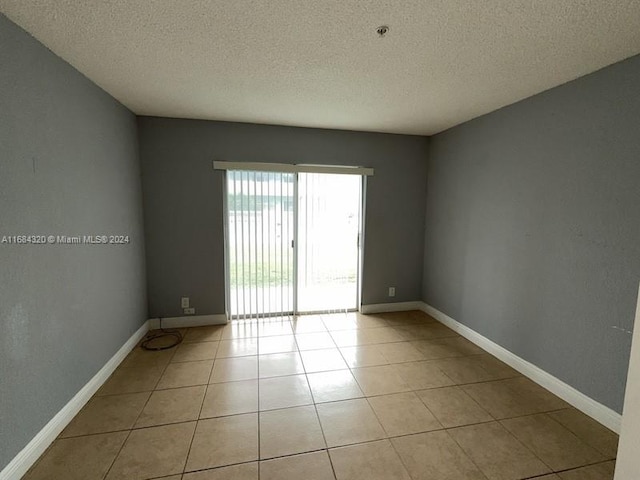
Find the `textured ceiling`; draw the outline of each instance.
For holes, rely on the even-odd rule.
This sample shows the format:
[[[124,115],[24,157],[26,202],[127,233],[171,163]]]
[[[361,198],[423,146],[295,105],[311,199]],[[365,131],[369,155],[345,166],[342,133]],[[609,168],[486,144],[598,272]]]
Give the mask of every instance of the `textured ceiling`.
[[[640,0],[368,0],[235,0],[147,1],[125,0],[0,0],[0,10],[137,114],[416,134],[432,134],[588,73],[640,52]],[[375,29],[383,23],[391,27],[385,38],[378,38]]]

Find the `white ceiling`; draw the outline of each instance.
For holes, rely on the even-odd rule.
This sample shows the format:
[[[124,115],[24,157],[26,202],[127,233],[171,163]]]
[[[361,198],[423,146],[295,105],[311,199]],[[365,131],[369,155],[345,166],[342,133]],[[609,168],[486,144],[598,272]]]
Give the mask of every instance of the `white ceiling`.
[[[640,0],[256,0],[0,0],[0,10],[137,114],[414,134],[432,134],[588,73],[640,52]],[[391,27],[385,38],[379,39],[374,29],[384,23]]]

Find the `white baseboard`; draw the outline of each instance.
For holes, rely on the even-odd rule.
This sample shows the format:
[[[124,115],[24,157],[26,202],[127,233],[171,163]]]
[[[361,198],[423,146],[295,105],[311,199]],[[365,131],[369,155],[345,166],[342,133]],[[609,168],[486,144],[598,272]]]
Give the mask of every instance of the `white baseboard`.
[[[175,317],[162,317],[162,327],[169,328],[181,328],[215,325],[222,325],[227,323],[227,318],[225,314],[212,314],[210,315],[194,315]],[[149,320],[149,325],[150,329],[155,329],[160,328],[160,318],[153,318]]]
[[[599,403],[545,371],[511,352],[424,302],[419,302],[423,304],[420,309],[434,318],[524,375],[553,393],[584,413],[616,433],[620,433],[620,429],[622,416],[613,410]]]
[[[407,311],[412,310],[422,310],[423,302],[419,301],[413,301],[409,302],[388,303],[380,304],[375,304],[361,305],[360,312],[364,314],[380,313],[387,312]]]
[[[104,383],[129,353],[144,336],[149,329],[148,322],[145,322],[98,372],[34,437],[13,459],[0,473],[0,480],[18,480],[25,474],[76,415]]]

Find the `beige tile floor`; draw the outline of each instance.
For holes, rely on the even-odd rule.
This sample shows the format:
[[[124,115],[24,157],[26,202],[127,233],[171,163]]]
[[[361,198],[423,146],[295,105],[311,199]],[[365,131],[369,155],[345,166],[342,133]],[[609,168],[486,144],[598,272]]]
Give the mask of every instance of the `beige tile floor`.
[[[616,435],[423,313],[405,312],[371,315],[353,313],[235,322],[230,325],[184,329],[184,342],[171,350],[151,352],[136,348],[56,440],[25,478],[31,479],[56,479],[279,480],[509,480],[514,479],[612,480],[618,439]]]

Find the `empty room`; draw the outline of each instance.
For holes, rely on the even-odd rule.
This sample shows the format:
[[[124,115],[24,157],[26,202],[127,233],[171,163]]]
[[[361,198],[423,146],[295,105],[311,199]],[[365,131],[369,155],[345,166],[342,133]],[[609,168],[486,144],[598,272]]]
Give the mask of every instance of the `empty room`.
[[[531,480],[640,480],[640,330],[633,330],[640,313],[640,2],[625,0],[254,1],[0,0],[0,480]]]

